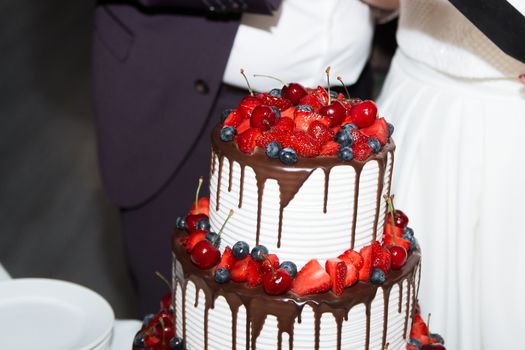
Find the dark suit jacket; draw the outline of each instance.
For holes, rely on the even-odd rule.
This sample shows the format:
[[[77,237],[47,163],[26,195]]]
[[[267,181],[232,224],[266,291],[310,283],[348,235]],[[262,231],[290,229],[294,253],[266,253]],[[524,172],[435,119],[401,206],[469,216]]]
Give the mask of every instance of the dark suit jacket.
[[[95,35],[93,47],[93,90],[95,102],[95,121],[98,137],[99,158],[102,171],[102,181],[109,196],[120,208],[134,208],[146,202],[162,189],[196,141],[196,136],[203,127],[222,81],[223,74],[238,26],[241,11],[270,14],[280,4],[280,0],[143,0],[133,3],[100,2],[95,9]]]

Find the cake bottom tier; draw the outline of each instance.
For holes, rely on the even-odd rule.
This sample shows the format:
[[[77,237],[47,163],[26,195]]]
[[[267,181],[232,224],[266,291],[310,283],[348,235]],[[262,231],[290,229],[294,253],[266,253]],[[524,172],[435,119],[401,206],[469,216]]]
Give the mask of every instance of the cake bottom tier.
[[[325,350],[344,349],[382,349],[389,342],[389,349],[405,349],[416,304],[420,272],[420,252],[413,251],[403,269],[387,273],[387,281],[381,286],[361,282],[347,289],[339,297],[330,292],[302,297],[289,293],[279,296],[268,296],[261,287],[247,288],[244,284],[232,282],[221,284],[214,282],[212,270],[201,270],[192,264],[187,254],[174,235],[173,246],[173,300],[176,335],[183,337],[188,350],[258,349],[263,350],[286,349],[302,350],[321,349]]]

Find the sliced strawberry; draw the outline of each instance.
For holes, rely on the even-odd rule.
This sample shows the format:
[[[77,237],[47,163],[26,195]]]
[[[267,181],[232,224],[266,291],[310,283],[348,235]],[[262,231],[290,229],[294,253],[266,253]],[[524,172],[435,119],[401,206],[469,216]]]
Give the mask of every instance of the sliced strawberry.
[[[289,132],[286,131],[286,132],[279,129],[275,129],[275,127],[271,129],[271,130],[264,133],[260,136],[258,137],[256,141],[256,145],[262,148],[266,148],[266,147],[269,143],[274,141],[278,142],[283,147],[282,143],[284,139],[289,139]]]
[[[363,258],[363,265],[361,269],[359,271],[359,280],[361,281],[368,282],[370,279],[371,272],[372,266],[372,248],[369,244],[369,246],[364,247],[360,250],[360,254]]]
[[[244,282],[247,280],[248,274],[248,266],[249,262],[253,260],[250,255],[247,255],[246,257],[240,260],[236,260],[233,265],[231,269],[231,280],[235,282]]]
[[[295,124],[293,118],[293,113],[290,119],[290,117],[281,117],[277,123],[273,126],[272,131],[277,131],[290,132],[294,130],[295,126]]]
[[[335,295],[339,296],[343,293],[345,285],[345,281],[347,269],[346,264],[343,260],[336,258],[328,259],[325,264],[325,268],[330,276],[332,284],[332,291]]]
[[[386,218],[385,216],[384,235],[392,235],[392,231],[396,235],[396,238],[399,237],[401,238],[404,232],[403,228],[398,227],[394,225],[393,231],[392,228],[392,225],[390,217],[390,214],[387,214]]]
[[[241,134],[242,133],[248,129],[249,129],[251,125],[250,124],[250,119],[243,119],[243,121],[237,126],[236,131],[237,129],[237,134]]]
[[[317,96],[323,105],[327,105],[328,103],[329,97],[328,93],[326,89],[320,86],[317,86],[317,87],[313,92],[312,91],[313,95]]]
[[[260,100],[261,100],[263,104],[277,107],[280,111],[284,111],[291,107],[292,105],[291,101],[287,99],[278,97],[276,96],[271,96],[266,93],[262,94],[257,94],[256,97]]]
[[[242,114],[239,110],[235,109],[233,109],[226,118],[223,124],[225,126],[231,126],[236,127],[242,122],[244,118]]]
[[[186,249],[188,253],[192,253],[191,252],[197,243],[206,239],[206,234],[209,232],[205,230],[197,230],[195,231],[189,235],[186,241]]]
[[[262,261],[261,266],[261,267],[263,274],[270,271],[275,270],[279,268],[279,259],[277,255],[275,254],[268,254],[266,259]]]
[[[380,145],[384,145],[387,143],[388,139],[388,128],[386,120],[383,118],[379,118],[370,126],[366,128],[361,129],[361,132],[365,134],[370,137],[375,137],[382,144]]]
[[[262,104],[263,103],[261,100],[254,96],[247,96],[242,99],[237,108],[240,112],[244,118],[250,118],[251,114],[251,113],[255,107]]]
[[[262,277],[263,273],[262,272],[261,263],[255,261],[255,260],[252,259],[248,262],[247,267],[247,275],[246,282],[248,287],[251,288],[255,287],[261,284],[262,282]]]
[[[389,272],[391,266],[390,255],[390,251],[382,246],[377,240],[372,243],[372,267],[382,269],[385,274]]]
[[[209,197],[200,197],[197,204],[199,211],[198,209],[199,214],[204,214],[209,217]],[[195,202],[193,202],[191,210],[190,209],[189,214],[193,215],[197,215],[197,212],[195,206]]]
[[[337,142],[333,141],[329,141],[321,147],[320,154],[321,155],[326,156],[330,156],[335,155],[338,153],[340,145]]]
[[[354,159],[359,161],[363,161],[365,160],[371,155],[372,151],[371,147],[366,143],[360,143],[352,145],[352,148]]]
[[[410,251],[411,242],[400,237],[396,237],[395,242],[396,245],[402,246],[405,250]],[[383,237],[383,242],[385,246],[392,245],[394,244],[394,240],[392,235],[388,234],[384,234]]]
[[[346,273],[344,286],[347,287],[354,285],[358,280],[359,278],[359,271],[355,265],[350,262],[345,262],[346,264],[347,271]]]
[[[316,139],[307,133],[302,131],[295,131],[291,133],[289,143],[288,140],[283,140],[282,145],[284,147],[292,147],[296,151],[299,156],[306,157],[314,157],[320,154],[320,146],[316,140]]]
[[[324,145],[328,142],[333,141],[335,135],[333,131],[330,128],[320,121],[316,120],[313,120],[308,128],[308,133],[312,136],[318,141],[320,145]]]
[[[369,141],[369,136],[368,136],[364,134],[358,129],[353,129],[351,132],[352,137],[354,141],[354,145],[357,144],[367,143],[368,139]]]
[[[293,120],[294,116],[295,109],[293,106],[283,111],[281,111],[281,118],[289,118]]]
[[[300,105],[310,105],[316,113],[323,107],[323,104],[321,100],[316,96],[311,94],[307,94],[300,99],[299,104]]]
[[[217,266],[216,265],[216,270],[220,269],[221,268],[225,268],[229,270],[231,270],[232,267],[235,262],[235,258],[233,255],[231,248],[227,246],[222,254],[221,258]]]
[[[304,296],[310,294],[324,293],[329,290],[332,284],[330,276],[323,268],[316,259],[312,259],[300,270],[293,281],[292,287],[292,291],[299,296]]]
[[[301,131],[307,131],[311,123],[316,120],[328,126],[330,123],[330,118],[319,114],[316,112],[312,112],[296,109],[294,115],[295,128]]]
[[[250,154],[253,153],[256,143],[257,138],[262,135],[262,131],[257,128],[249,128],[241,134],[235,136],[235,140],[237,144],[239,149],[241,152]]]
[[[363,258],[359,253],[352,249],[348,249],[338,257],[340,259],[346,262],[346,263],[350,263],[354,265],[358,271],[363,267]]]
[[[416,314],[414,318],[410,334],[410,337],[418,339],[422,336],[427,336],[428,338],[429,331],[426,324],[425,323],[421,316]]]

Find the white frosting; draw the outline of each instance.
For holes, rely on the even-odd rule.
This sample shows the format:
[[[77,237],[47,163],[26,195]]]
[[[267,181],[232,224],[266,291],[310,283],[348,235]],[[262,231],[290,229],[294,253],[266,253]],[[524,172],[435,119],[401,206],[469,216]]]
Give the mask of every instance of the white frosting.
[[[281,242],[281,246],[277,248],[280,199],[280,191],[276,180],[266,180],[263,194],[259,244],[265,245],[271,253],[276,253],[281,261],[292,260],[300,269],[308,260],[316,258],[323,266],[326,259],[336,257],[351,246],[355,182],[356,176],[355,169],[348,165],[341,165],[333,168],[330,173],[328,193],[327,212],[323,213],[325,174],[322,169],[315,170],[304,183],[295,196],[284,209]],[[222,234],[221,250],[240,241],[246,241],[252,248],[256,242],[258,191],[254,170],[248,166],[245,167],[242,207],[238,209],[240,189],[241,173],[240,164],[233,162],[231,191],[228,191],[230,161],[224,157],[220,185],[219,211],[216,210],[219,175],[219,157],[213,153],[215,159],[215,168],[210,180],[210,221],[212,229],[217,232],[225,221],[231,208],[235,213],[228,223]],[[379,170],[378,162],[372,160],[365,165],[360,177],[357,218],[354,249],[358,250],[372,241],[378,188]],[[389,153],[386,167],[380,208],[385,208],[383,194],[388,193],[392,158]],[[378,224],[377,241],[382,239],[384,213],[381,209]]]

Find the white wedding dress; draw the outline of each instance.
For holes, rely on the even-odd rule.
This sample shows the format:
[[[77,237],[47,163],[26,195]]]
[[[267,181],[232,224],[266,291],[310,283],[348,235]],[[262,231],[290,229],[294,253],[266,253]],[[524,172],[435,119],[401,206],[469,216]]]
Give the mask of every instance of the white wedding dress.
[[[525,73],[525,65],[504,54],[446,0],[401,0],[399,27],[397,37],[399,46],[379,100],[380,112],[395,125],[394,139],[397,145],[393,190],[396,206],[407,213],[423,252],[422,279],[419,298],[424,315],[432,313],[431,330],[444,336],[448,350],[525,349],[523,334],[525,327],[525,142],[525,85],[519,82],[518,75]]]

